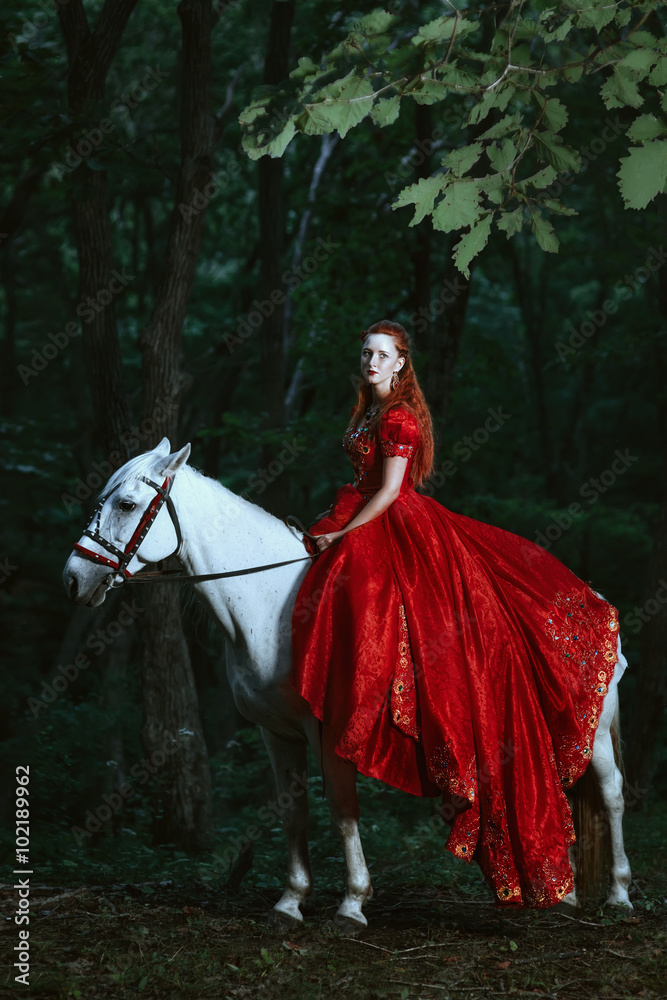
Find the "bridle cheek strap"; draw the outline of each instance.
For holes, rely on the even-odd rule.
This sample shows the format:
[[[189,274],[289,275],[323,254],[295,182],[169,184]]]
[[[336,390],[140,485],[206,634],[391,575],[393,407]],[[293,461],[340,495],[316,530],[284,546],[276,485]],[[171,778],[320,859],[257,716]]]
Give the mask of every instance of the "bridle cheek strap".
[[[170,493],[173,479],[167,476],[161,486],[141,475],[140,479],[156,490],[156,495],[146,508],[132,536],[122,551],[100,534],[99,527],[101,510],[111,493],[101,499],[95,511],[95,525],[93,529],[87,528],[82,532],[117,558],[112,559],[76,543],[72,546],[80,555],[98,564],[108,566],[124,579],[129,579],[132,575],[127,567],[136,554],[162,507],[166,502],[177,538],[177,545],[173,554],[179,553],[182,543],[182,535],[178,518]]]

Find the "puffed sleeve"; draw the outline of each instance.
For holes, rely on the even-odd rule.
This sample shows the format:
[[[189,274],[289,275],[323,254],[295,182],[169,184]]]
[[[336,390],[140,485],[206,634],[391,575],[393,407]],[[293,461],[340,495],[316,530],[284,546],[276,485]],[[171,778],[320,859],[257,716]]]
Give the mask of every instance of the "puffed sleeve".
[[[380,446],[382,455],[386,457],[400,456],[409,458],[414,454],[420,439],[418,422],[415,416],[403,407],[398,406],[391,409],[384,414],[380,422]]]

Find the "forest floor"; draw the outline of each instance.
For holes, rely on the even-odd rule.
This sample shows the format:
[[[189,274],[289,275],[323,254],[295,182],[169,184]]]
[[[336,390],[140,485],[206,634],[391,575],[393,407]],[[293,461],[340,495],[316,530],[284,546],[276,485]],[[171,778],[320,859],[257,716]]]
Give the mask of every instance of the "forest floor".
[[[258,997],[312,1000],[339,996],[369,1000],[384,998],[464,998],[472,1000],[511,995],[562,999],[667,998],[667,907],[638,898],[635,911],[500,910],[492,900],[462,899],[447,889],[405,887],[377,888],[366,909],[370,927],[357,938],[347,937],[331,924],[341,894],[320,890],[306,905],[304,928],[282,930],[267,923],[267,914],[280,893],[244,888],[236,894],[216,893],[205,883],[179,884],[171,881],[72,888],[31,887],[31,970],[29,987],[14,984],[11,953],[19,937],[10,916],[2,934],[3,970],[2,994],[50,1000],[122,1000],[139,997],[155,1000]],[[4,914],[13,912],[17,893],[6,886],[0,894]]]

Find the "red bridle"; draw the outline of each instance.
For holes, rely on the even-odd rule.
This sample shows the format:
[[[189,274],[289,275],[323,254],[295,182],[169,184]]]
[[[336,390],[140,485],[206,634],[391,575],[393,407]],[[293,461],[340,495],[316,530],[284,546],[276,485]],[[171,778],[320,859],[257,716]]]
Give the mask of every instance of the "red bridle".
[[[121,577],[120,583],[132,576],[127,567],[138,550],[165,502],[166,503],[177,537],[177,546],[172,555],[178,553],[182,544],[182,536],[177,514],[170,494],[173,478],[166,477],[162,486],[143,476],[138,477],[156,491],[156,495],[146,508],[137,526],[123,551],[99,533],[101,511],[106,501],[120,485],[116,486],[110,493],[101,498],[93,516],[95,522],[93,528],[87,528],[82,532],[117,558],[113,559],[96,552],[77,543],[73,545],[74,550],[82,556],[98,564],[107,566],[115,571],[115,575]]]

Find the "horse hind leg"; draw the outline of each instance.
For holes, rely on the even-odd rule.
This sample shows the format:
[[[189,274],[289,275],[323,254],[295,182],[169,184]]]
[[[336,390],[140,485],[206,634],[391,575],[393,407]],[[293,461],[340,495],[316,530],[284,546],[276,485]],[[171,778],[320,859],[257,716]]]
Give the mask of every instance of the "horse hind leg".
[[[631,907],[628,892],[631,880],[631,870],[624,846],[622,824],[624,810],[623,775],[620,766],[620,728],[618,704],[617,682],[626,666],[625,658],[621,652],[619,639],[619,662],[617,671],[607,694],[593,746],[593,754],[590,766],[598,780],[600,792],[606,810],[611,846],[611,886],[607,904]]]
[[[312,889],[312,874],[310,865],[307,834],[308,816],[307,759],[307,744],[303,742],[292,742],[261,726],[261,732],[271,763],[275,779],[277,798],[277,805],[287,839],[288,855],[288,875],[285,890],[273,910],[274,919],[303,923],[303,916],[300,908]]]
[[[349,934],[355,934],[367,927],[367,920],[361,908],[372,895],[371,879],[365,860],[358,827],[360,813],[356,785],[356,766],[335,753],[330,727],[322,726],[321,741],[321,767],[333,825],[342,841],[347,877],[346,893],[334,919],[335,926]],[[315,754],[320,757],[318,745]]]

